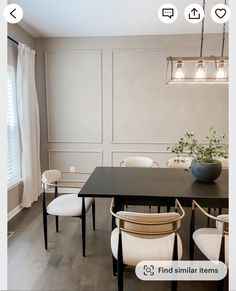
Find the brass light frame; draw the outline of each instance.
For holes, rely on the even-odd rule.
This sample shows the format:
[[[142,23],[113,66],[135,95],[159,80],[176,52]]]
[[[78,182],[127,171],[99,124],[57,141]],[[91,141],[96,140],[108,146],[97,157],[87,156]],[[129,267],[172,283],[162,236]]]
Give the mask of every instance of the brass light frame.
[[[228,64],[229,58],[226,56],[215,56],[193,57],[174,57],[170,56],[166,58],[167,63],[166,72],[166,84],[228,84],[229,80],[229,77],[224,78],[210,77],[206,77],[202,79],[183,77],[185,78],[175,78],[174,75],[174,65],[181,61],[184,64],[191,62],[192,63],[197,63],[200,61],[206,62],[210,62],[214,63],[215,67],[215,76],[217,72],[217,64],[222,61],[226,64]]]

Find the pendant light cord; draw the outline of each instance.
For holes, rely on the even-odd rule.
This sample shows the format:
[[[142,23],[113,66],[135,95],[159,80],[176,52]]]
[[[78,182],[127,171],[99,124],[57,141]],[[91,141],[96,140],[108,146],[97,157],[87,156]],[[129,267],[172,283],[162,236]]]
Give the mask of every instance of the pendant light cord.
[[[226,27],[226,23],[223,24],[222,40],[222,46],[221,53],[221,57],[223,57],[224,53],[225,39]],[[227,1],[225,0],[224,3],[226,5],[227,5]]]
[[[204,36],[205,22],[205,15],[202,20],[202,24],[201,35],[201,40],[200,53],[200,57],[202,57],[203,49]],[[203,0],[202,7],[205,14],[205,0]]]

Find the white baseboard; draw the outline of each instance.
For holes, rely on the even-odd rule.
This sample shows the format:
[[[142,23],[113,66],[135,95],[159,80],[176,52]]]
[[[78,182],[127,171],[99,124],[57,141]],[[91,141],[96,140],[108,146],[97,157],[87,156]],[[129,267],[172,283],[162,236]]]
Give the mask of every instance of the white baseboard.
[[[8,218],[7,216],[8,221],[11,219],[23,209],[24,208],[20,205],[18,205],[18,206],[8,213]]]

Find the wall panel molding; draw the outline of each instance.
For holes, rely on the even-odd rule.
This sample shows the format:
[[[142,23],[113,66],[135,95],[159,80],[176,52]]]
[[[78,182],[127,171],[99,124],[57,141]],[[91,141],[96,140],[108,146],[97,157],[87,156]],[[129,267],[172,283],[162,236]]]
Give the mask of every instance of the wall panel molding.
[[[82,144],[87,143],[98,144],[102,144],[103,142],[103,64],[102,53],[102,49],[81,49],[71,50],[67,49],[65,50],[47,50],[44,52],[45,66],[45,84],[46,104],[47,126],[47,142],[50,143],[75,143]],[[79,52],[99,52],[100,64],[99,72],[100,76],[100,93],[99,91],[100,97],[100,107],[99,112],[100,110],[100,115],[99,126],[100,124],[99,134],[100,136],[98,140],[83,140],[69,139],[71,140],[65,139],[55,139],[51,138],[50,131],[50,117],[49,119],[50,111],[49,101],[48,84],[48,73],[47,69],[48,65],[48,54],[53,53],[57,54],[64,53],[76,53]],[[89,119],[89,114],[88,117]]]
[[[99,155],[99,162],[99,166],[103,166],[103,152],[102,150],[98,151],[92,150],[48,150],[48,157],[49,169],[51,169],[52,163],[52,154],[55,153],[59,153],[64,154],[68,153],[73,154],[87,154],[94,155],[92,154]],[[93,172],[91,171],[78,171],[79,174],[84,175],[89,175]],[[96,163],[94,166],[94,167],[98,166]],[[58,169],[61,170],[66,170],[64,169]],[[73,166],[72,164],[71,166]]]

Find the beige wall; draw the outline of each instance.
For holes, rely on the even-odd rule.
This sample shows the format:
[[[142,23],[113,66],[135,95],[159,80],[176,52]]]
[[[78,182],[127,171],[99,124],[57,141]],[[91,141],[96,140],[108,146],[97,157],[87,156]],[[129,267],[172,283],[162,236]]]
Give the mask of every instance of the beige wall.
[[[8,35],[12,37],[14,39],[19,42],[25,43],[26,44],[32,48],[35,49],[35,39],[28,34],[22,29],[17,25],[8,24]],[[13,187],[8,190],[8,213],[15,209],[21,202],[23,186],[22,183],[21,183]],[[13,52],[10,48],[7,52],[11,53]],[[9,57],[11,58],[10,54]]]
[[[133,155],[150,156],[164,166],[167,159],[171,156],[166,150],[169,144],[175,142],[187,130],[195,131],[202,139],[212,125],[221,132],[228,132],[228,89],[226,85],[165,85],[166,56],[199,55],[199,35],[171,36],[108,37],[88,38],[43,38],[37,39],[37,84],[40,107],[41,129],[41,160],[43,170],[49,167],[69,170],[69,166],[75,166],[81,173],[81,180],[85,179],[95,166],[102,165],[117,165],[125,157]],[[207,35],[205,38],[204,55],[219,55],[220,35]]]

